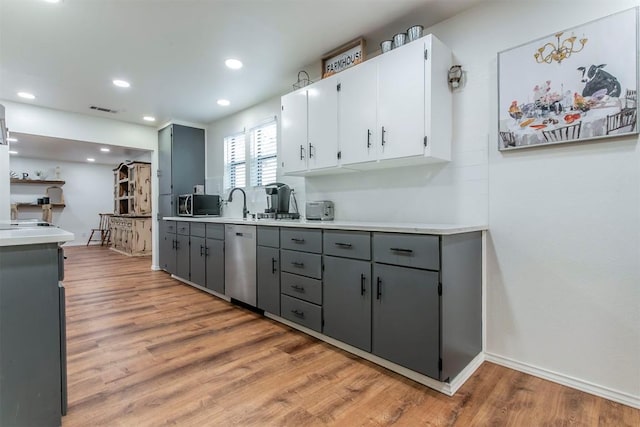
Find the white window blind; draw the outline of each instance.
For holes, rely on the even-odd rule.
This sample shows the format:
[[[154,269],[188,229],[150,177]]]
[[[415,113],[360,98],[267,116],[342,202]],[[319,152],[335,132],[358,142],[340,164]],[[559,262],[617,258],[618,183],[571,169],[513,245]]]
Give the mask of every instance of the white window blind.
[[[246,187],[246,154],[245,133],[243,132],[224,138],[224,156],[225,160],[224,183],[225,190],[237,187]]]
[[[251,152],[251,162],[250,181],[252,186],[263,186],[271,183],[276,182],[277,156],[277,121],[273,119],[250,130]]]

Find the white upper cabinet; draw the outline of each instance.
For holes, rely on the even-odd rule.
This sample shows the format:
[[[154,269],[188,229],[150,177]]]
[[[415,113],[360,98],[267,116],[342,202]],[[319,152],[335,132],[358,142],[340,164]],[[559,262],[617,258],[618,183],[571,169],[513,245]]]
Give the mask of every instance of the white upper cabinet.
[[[341,168],[345,170],[395,166],[451,160],[452,108],[452,96],[447,84],[447,76],[452,60],[452,52],[431,34],[306,87],[302,90],[282,97],[282,156],[285,174],[304,174],[314,172],[334,172]],[[295,94],[305,90],[303,100],[295,99]]]
[[[338,94],[339,147],[341,154],[341,165],[347,165],[373,161],[377,160],[378,135],[377,128],[377,64],[373,61],[368,61],[337,74],[340,87]]]
[[[308,111],[308,170],[322,169],[337,166],[338,162],[338,114],[336,106],[338,101],[337,78],[333,76],[322,80],[312,85],[307,88]]]
[[[307,164],[308,143],[307,138],[307,89],[304,88],[288,94],[281,98],[281,145],[279,155],[280,161],[280,165],[284,174],[298,173],[307,170]]]
[[[424,155],[425,119],[425,100],[424,96],[425,74],[424,43],[422,39],[413,42],[399,49],[393,50],[380,56],[378,62],[378,124],[380,155],[380,159],[391,159]]]

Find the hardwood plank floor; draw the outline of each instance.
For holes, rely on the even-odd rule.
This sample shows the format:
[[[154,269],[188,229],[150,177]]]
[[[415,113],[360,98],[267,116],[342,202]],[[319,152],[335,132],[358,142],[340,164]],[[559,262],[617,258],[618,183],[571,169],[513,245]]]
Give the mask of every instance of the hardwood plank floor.
[[[228,303],[173,279],[167,273],[150,271],[150,257],[130,258],[101,247],[67,247],[66,271],[69,409],[62,426],[150,426],[169,425],[192,426],[312,426],[316,425],[367,426],[397,425],[410,426],[640,426],[640,411],[490,363],[484,363],[454,397],[447,397],[403,377],[276,322]]]

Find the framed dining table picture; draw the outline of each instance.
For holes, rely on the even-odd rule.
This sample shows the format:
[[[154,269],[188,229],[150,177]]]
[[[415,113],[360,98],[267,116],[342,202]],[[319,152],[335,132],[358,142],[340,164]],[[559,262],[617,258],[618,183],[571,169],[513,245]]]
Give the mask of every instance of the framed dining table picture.
[[[570,142],[577,142],[638,133],[637,116],[638,64],[638,7],[608,16],[580,26],[558,32],[514,48],[498,53],[499,150],[503,151]]]

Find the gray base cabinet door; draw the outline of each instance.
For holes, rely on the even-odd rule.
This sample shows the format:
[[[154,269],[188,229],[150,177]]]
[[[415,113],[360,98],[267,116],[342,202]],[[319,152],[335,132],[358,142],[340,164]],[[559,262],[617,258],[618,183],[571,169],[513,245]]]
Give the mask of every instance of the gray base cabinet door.
[[[371,262],[325,256],[324,263],[323,303],[324,319],[323,333],[329,336],[366,351],[371,352],[371,298],[372,294],[371,271]]]
[[[189,280],[190,278],[189,271],[190,273],[190,264],[189,241],[189,236],[185,235],[175,235],[176,243],[176,262],[175,275],[182,278]]]
[[[372,352],[383,358],[433,378],[439,380],[439,312],[438,273],[434,272],[394,266],[375,264],[374,269],[373,295]]]
[[[206,274],[205,239],[203,238],[191,236],[190,239],[190,281],[201,286],[206,286]]]
[[[206,259],[206,287],[223,295],[225,290],[224,283],[224,241],[222,240],[206,239],[205,253]]]
[[[169,273],[174,274],[176,273],[176,259],[175,242],[176,234],[170,233],[162,233],[160,238],[159,251],[159,263],[161,268]]]
[[[280,251],[276,248],[257,246],[257,307],[273,314],[280,315]]]

